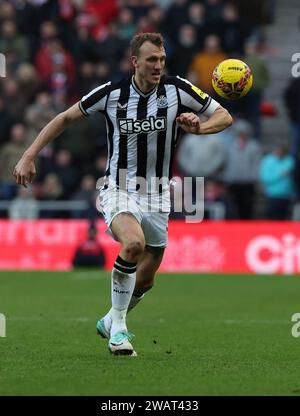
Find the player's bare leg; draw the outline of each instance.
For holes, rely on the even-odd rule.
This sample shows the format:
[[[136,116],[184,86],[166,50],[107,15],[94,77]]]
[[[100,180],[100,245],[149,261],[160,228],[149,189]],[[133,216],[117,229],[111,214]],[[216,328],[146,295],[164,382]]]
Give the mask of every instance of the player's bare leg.
[[[111,229],[116,239],[121,243],[122,247],[120,253],[115,262],[112,272],[112,307],[109,313],[111,320],[111,328],[106,324],[107,318],[98,321],[97,326],[98,333],[105,337],[109,337],[109,350],[116,355],[136,355],[130,342],[132,338],[132,334],[128,333],[126,323],[126,316],[128,307],[134,290],[136,279],[136,271],[137,263],[144,250],[145,244],[144,234],[138,222],[133,215],[126,213],[120,213],[114,219],[111,225]]]
[[[154,247],[146,245],[145,249],[143,253],[138,262],[136,274],[136,282],[134,291],[128,308],[128,312],[135,307],[144,296],[144,294],[148,291],[153,287],[156,273],[162,261],[165,249],[164,247]]]

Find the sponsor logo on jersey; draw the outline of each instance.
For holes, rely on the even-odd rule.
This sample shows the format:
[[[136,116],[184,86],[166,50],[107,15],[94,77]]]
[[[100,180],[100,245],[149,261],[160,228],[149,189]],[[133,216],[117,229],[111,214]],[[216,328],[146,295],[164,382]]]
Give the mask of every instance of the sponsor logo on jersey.
[[[151,132],[158,131],[166,130],[166,117],[160,117],[156,118],[153,116],[149,116],[151,117],[141,120],[136,120],[128,118],[128,119],[118,119],[120,134],[147,133]]]
[[[119,101],[117,104],[118,108],[122,109],[126,109],[128,104],[129,103],[125,103],[122,105]]]

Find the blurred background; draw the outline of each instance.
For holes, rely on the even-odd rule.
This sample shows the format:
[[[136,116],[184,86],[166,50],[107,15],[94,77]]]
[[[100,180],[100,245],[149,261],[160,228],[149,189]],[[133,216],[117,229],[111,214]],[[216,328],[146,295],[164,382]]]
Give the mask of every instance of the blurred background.
[[[78,224],[85,229],[101,217],[95,205],[97,195],[96,180],[104,175],[107,155],[105,121],[101,116],[86,118],[70,128],[42,151],[37,162],[37,177],[33,185],[26,189],[15,185],[12,170],[21,155],[41,130],[55,115],[69,107],[96,86],[108,81],[116,81],[131,74],[129,59],[129,40],[138,32],[161,32],[166,39],[167,73],[187,78],[215,98],[232,113],[235,122],[231,128],[219,134],[200,138],[192,135],[184,135],[178,148],[173,172],[174,176],[205,177],[205,219],[207,223],[225,221],[224,226],[229,226],[231,220],[242,221],[238,227],[255,220],[276,221],[298,220],[300,216],[299,192],[300,88],[300,73],[292,77],[293,57],[299,51],[299,26],[297,18],[299,7],[296,0],[255,0],[246,2],[241,0],[118,0],[6,0],[0,2],[0,52],[6,57],[6,77],[0,78],[0,219],[1,236],[7,236],[16,220],[58,220],[48,224]],[[247,96],[237,101],[224,100],[214,94],[211,83],[212,71],[218,63],[227,58],[240,58],[250,66],[254,76],[254,86]],[[2,250],[0,268],[11,268],[13,264],[11,254]],[[2,237],[2,244],[12,248],[19,239],[17,230],[11,240]],[[53,264],[46,248],[42,257],[45,269]],[[35,268],[32,252],[22,264]],[[171,219],[182,220],[185,213],[171,212]],[[27,230],[25,239],[28,244],[28,222],[20,222]],[[79,237],[71,241],[74,247],[83,236]],[[102,232],[98,238],[107,241]],[[210,241],[202,247],[209,247]]]

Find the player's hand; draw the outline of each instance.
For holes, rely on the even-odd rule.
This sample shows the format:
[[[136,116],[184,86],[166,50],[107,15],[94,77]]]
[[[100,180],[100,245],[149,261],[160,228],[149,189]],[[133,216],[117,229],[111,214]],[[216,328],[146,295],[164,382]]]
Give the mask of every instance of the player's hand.
[[[200,132],[200,121],[199,117],[195,114],[191,112],[186,112],[188,113],[183,113],[179,115],[176,119],[176,120],[179,125],[185,132],[195,134],[199,134]]]
[[[13,174],[13,175],[16,179],[16,183],[25,187],[30,183],[32,183],[33,180],[36,174],[36,170],[34,162],[32,160],[28,160],[27,158],[23,156],[19,161],[14,169]]]

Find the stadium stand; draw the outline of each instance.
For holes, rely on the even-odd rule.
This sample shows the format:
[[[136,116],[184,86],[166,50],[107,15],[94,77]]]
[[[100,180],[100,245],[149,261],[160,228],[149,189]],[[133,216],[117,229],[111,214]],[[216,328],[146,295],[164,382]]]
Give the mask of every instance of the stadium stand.
[[[0,212],[2,218],[12,217],[10,203],[16,204],[16,199],[29,197],[18,192],[11,174],[12,167],[25,145],[30,144],[46,123],[93,88],[109,80],[115,81],[131,73],[128,57],[128,42],[134,33],[141,31],[161,31],[165,38],[168,58],[167,71],[188,78],[214,95],[210,87],[210,73],[215,64],[228,56],[244,59],[253,68],[255,82],[252,90],[246,98],[238,102],[228,102],[216,97],[238,119],[248,120],[252,125],[254,138],[265,151],[271,151],[273,143],[289,143],[288,118],[282,100],[284,90],[287,86],[286,77],[282,76],[283,64],[288,72],[286,57],[297,45],[291,45],[283,58],[281,52],[291,40],[286,29],[297,31],[297,22],[289,18],[295,15],[297,0],[287,2],[264,0],[250,2],[217,0],[194,1],[190,0],[161,1],[147,0],[142,1],[46,0],[37,1],[5,0],[0,3],[0,52],[6,57],[6,77],[0,79]],[[91,207],[96,194],[95,183],[103,174],[106,155],[106,143],[105,122],[101,117],[91,117],[65,132],[57,140],[42,151],[38,163],[38,175],[30,193],[30,199],[36,201],[32,215],[48,218],[92,218],[97,214]],[[219,211],[218,207],[225,199],[231,208],[235,201],[222,176],[230,167],[228,158],[216,177],[209,178],[214,187],[222,190],[222,197],[215,209],[219,213],[210,215],[212,219],[223,215],[227,218],[239,218],[237,209],[231,209],[227,216],[226,205]],[[263,194],[256,182],[254,214],[250,218],[263,218],[265,210]],[[233,128],[221,136],[226,153],[235,140]],[[183,175],[185,170],[177,161],[173,174]],[[214,211],[213,200],[207,200],[210,213]],[[268,117],[266,108],[271,101],[274,106]],[[207,75],[207,79],[200,79],[203,73]],[[276,49],[271,46],[276,43]]]

